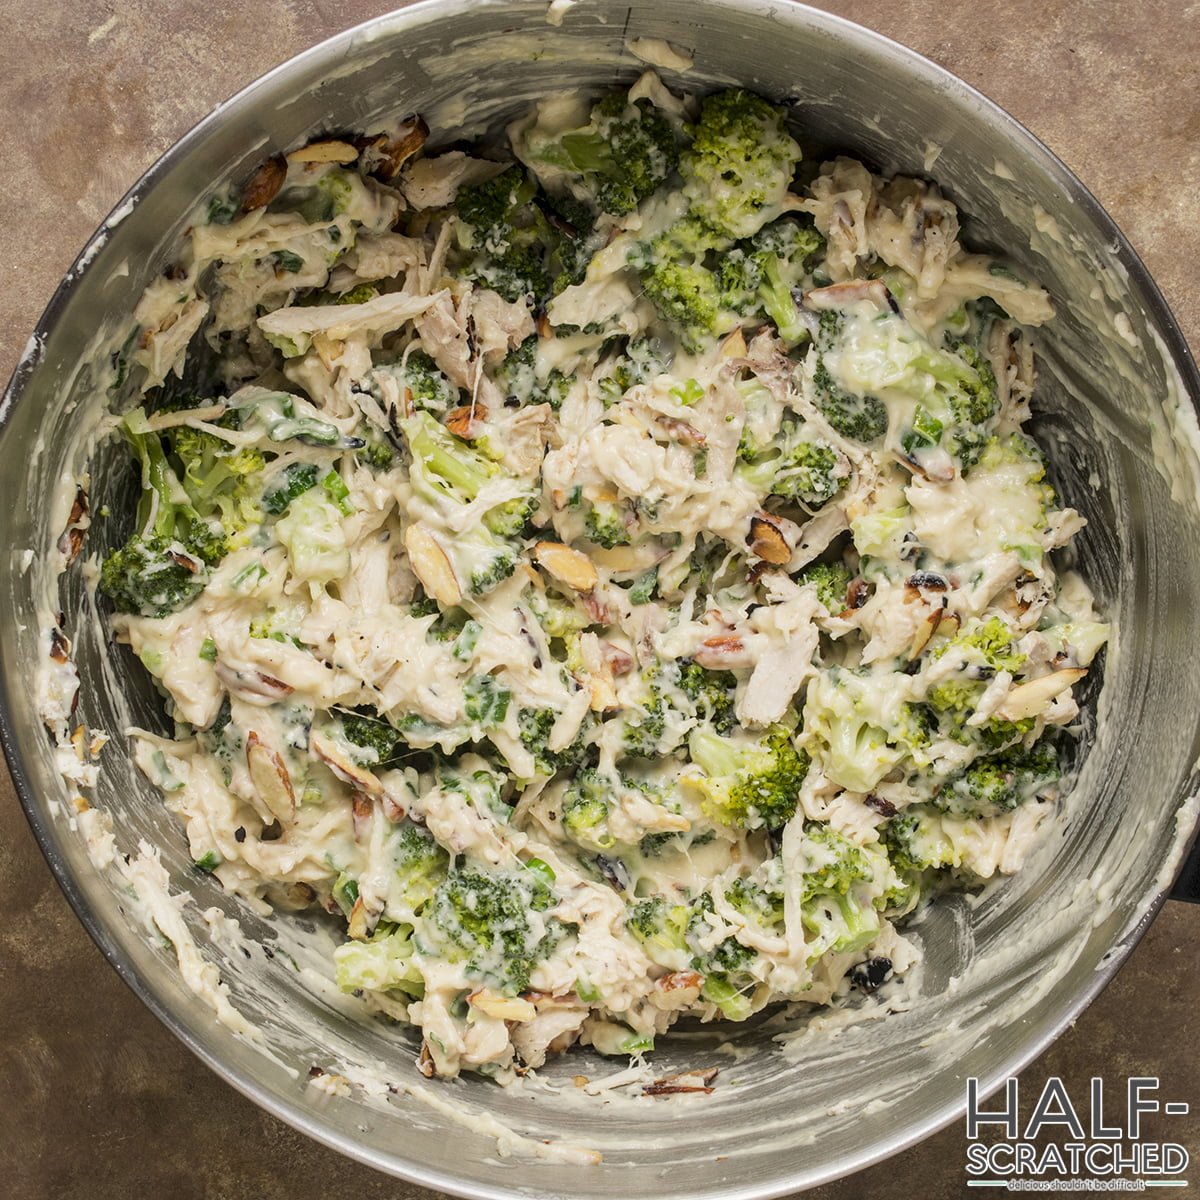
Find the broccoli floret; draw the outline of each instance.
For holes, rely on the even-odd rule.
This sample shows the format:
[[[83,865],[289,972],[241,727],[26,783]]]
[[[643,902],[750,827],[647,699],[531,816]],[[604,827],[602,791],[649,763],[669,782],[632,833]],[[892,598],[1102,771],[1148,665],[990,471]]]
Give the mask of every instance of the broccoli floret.
[[[877,872],[886,870],[889,861],[881,855],[871,855],[829,825],[810,823],[805,828],[801,851],[802,888],[801,920],[806,932],[810,963],[826,953],[847,953],[861,951],[879,934],[880,921],[873,896],[864,885],[877,884],[876,890],[890,882],[877,878]]]
[[[778,433],[769,445],[761,449],[756,445],[749,429],[745,430],[738,451],[743,461],[737,467],[738,475],[756,490],[800,502],[812,509],[819,508],[840,491],[849,473],[849,468],[843,457],[824,441],[808,436],[804,427],[791,418],[785,418]]]
[[[550,286],[548,256],[554,242],[548,223],[538,208],[531,203],[536,193],[536,188],[519,165],[514,164],[491,180],[461,188],[457,195],[455,207],[459,220],[459,235],[465,255],[463,271],[514,303],[529,296],[545,296]]]
[[[584,522],[584,537],[609,550],[618,545],[628,545],[632,539],[627,517],[627,510],[617,502],[600,500],[589,503]]]
[[[797,579],[800,584],[811,584],[815,586],[818,598],[832,616],[840,615],[846,609],[848,592],[853,576],[847,566],[842,561],[813,563],[804,568]]]
[[[945,834],[937,814],[922,805],[914,805],[905,809],[887,822],[882,831],[882,839],[892,866],[904,876],[919,877],[924,873],[956,865],[957,855],[954,846]]]
[[[1016,649],[1012,630],[997,616],[967,629],[933,650],[932,657],[936,659],[952,656],[959,662],[960,674],[943,680],[928,690],[926,700],[939,712],[954,714],[960,718],[973,712],[986,686],[986,681],[1000,671],[1017,672],[1024,663],[1026,656]],[[995,729],[993,735],[1003,737],[1003,729]]]
[[[551,751],[547,746],[549,735],[559,715],[554,709],[520,709],[518,716],[519,735],[522,744],[534,757],[539,774],[552,775],[559,770],[577,768],[585,758],[591,730],[589,724],[585,723],[575,741],[569,746],[559,751]]]
[[[679,663],[680,678],[679,683],[682,691],[692,700],[699,718],[718,734],[728,735],[737,724],[734,708],[734,701],[737,684],[736,676],[731,671],[709,670],[690,660]]]
[[[668,371],[673,357],[657,338],[646,337],[630,340],[619,355],[603,364],[597,378],[602,398],[606,405],[614,404],[632,387],[647,382]]]
[[[337,986],[344,992],[374,991],[385,992],[398,991],[405,998],[420,998],[424,993],[424,980],[413,959],[412,927],[407,925],[385,927],[381,925],[373,937],[365,941],[350,941],[336,948],[334,954]]]
[[[1033,797],[1042,795],[1061,775],[1057,752],[1052,741],[1042,740],[1031,748],[1014,746],[1000,753],[979,759],[950,779],[934,798],[935,807],[954,816],[967,817],[988,817],[1012,810]]]
[[[447,955],[465,960],[467,970],[511,995],[528,990],[530,972],[546,951],[547,923],[540,915],[554,904],[553,891],[536,871],[488,874],[471,870],[454,870],[438,885],[424,914],[426,920],[443,938]]]
[[[406,390],[413,406],[417,409],[440,416],[460,403],[461,396],[459,388],[437,367],[433,359],[423,351],[416,350],[408,354],[403,364],[403,386]]]
[[[361,707],[356,710],[339,713],[344,736],[356,749],[355,757],[364,766],[384,766],[393,762],[404,747],[404,742],[398,730],[388,722],[381,718],[375,710],[369,707]]]
[[[536,126],[526,132],[521,145],[522,156],[528,161],[547,164],[565,171],[593,191],[599,210],[618,216],[629,213],[664,182],[676,165],[678,154],[674,131],[669,121],[647,100],[632,102],[623,93],[604,98],[593,106],[587,126],[546,135]]]
[[[774,323],[782,340],[795,345],[810,336],[794,295],[794,289],[801,285],[812,259],[823,248],[824,240],[812,225],[792,218],[784,218],[764,227],[748,241],[741,243],[722,254],[716,272],[723,305],[744,317],[762,315]]]
[[[153,617],[165,616],[189,604],[204,588],[209,578],[209,568],[219,563],[229,549],[226,537],[218,522],[201,517],[169,462],[159,435],[145,427],[145,414],[139,409],[127,415],[124,422],[126,436],[141,464],[143,489],[138,511],[136,531],[124,545],[110,552],[101,567],[100,586],[118,610]]]
[[[766,929],[776,931],[782,926],[784,918],[784,900],[780,891],[755,880],[739,877],[733,881],[725,891],[725,899],[735,910],[750,918]]]
[[[818,361],[814,376],[817,406],[831,426],[844,437],[863,442],[872,442],[883,436],[888,426],[887,409],[877,397],[854,395],[837,386],[822,361]]]
[[[509,400],[521,405],[547,403],[555,412],[560,409],[572,382],[570,377],[556,369],[551,369],[543,380],[538,373],[537,356],[539,337],[535,332],[507,355],[496,371],[495,382]]]
[[[703,807],[710,818],[724,824],[741,828],[780,828],[795,812],[799,791],[809,767],[808,756],[794,747],[790,728],[775,724],[757,741],[731,740],[705,729],[692,730],[688,745],[691,759],[705,774],[695,783],[704,796]]]
[[[502,723],[506,716],[511,697],[510,689],[504,688],[491,674],[474,675],[464,683],[463,691],[466,717],[469,721],[483,729],[491,728]]]
[[[895,726],[895,714],[888,702],[888,696],[875,686],[868,670],[851,670],[835,666],[821,670],[810,682],[805,702],[804,729],[828,778],[840,786],[854,792],[868,793],[904,758],[909,749]]]
[[[401,427],[408,441],[414,464],[412,479],[415,486],[434,498],[465,504],[474,501],[483,487],[492,480],[504,478],[503,468],[451,433],[427,414],[417,413],[401,422]],[[487,530],[501,537],[515,537],[525,526],[535,501],[532,492],[498,503],[482,517]]]
[[[644,292],[662,318],[680,328],[687,348],[697,348],[702,344],[704,337],[717,332],[719,319],[722,309],[720,296],[712,273],[702,265],[658,258],[651,254],[645,261],[641,277]]]
[[[668,706],[665,691],[675,682],[678,670],[674,664],[657,661],[641,673],[642,692],[637,701],[626,704],[622,714],[623,728],[622,751],[626,757],[655,759],[674,750],[678,744],[677,739],[665,740],[668,733]]]
[[[275,483],[262,496],[262,507],[265,512],[272,515],[280,515],[287,511],[292,501],[317,484],[321,471],[320,467],[315,463],[292,462],[279,475]]]
[[[178,476],[194,508],[205,518],[217,517],[226,535],[233,536],[260,522],[262,511],[259,501],[260,477],[266,464],[264,454],[255,447],[236,447],[218,435],[180,424],[167,432],[170,451],[180,466]],[[219,419],[218,424],[229,427],[236,426],[236,414],[230,413]]]
[[[625,917],[625,927],[642,945],[648,957],[658,965],[669,970],[685,969],[691,961],[687,941],[687,932],[692,913],[687,904],[671,904],[661,897],[652,897],[638,902],[628,908]]]
[[[584,768],[576,773],[563,795],[561,821],[564,832],[578,845],[602,852],[613,847],[616,840],[608,828],[608,799],[612,794],[613,782],[608,776],[594,768]]]
[[[644,292],[662,318],[676,327],[686,348],[699,349],[708,337],[736,324],[738,318],[725,307],[716,275],[704,262],[711,251],[727,249],[729,240],[694,217],[686,215],[647,243],[639,243],[630,254],[630,263],[638,270]]]
[[[683,191],[695,213],[714,228],[735,239],[749,237],[780,213],[802,151],[786,130],[784,111],[752,93],[736,88],[705,97],[691,143],[681,157],[679,167],[685,181]]]
[[[450,855],[425,829],[409,822],[399,826],[392,845],[394,869],[399,880],[403,909],[407,914],[416,915],[431,901],[437,888],[446,877],[450,864]]]
[[[874,874],[867,856],[863,849],[829,825],[811,822],[805,828],[801,860],[803,876],[802,900],[823,892],[835,892],[845,895],[856,882],[871,882]]]

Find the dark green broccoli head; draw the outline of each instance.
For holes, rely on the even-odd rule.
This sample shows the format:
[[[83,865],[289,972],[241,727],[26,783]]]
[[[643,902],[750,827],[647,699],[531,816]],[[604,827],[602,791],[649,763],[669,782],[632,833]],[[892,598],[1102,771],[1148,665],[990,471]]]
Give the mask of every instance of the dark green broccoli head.
[[[798,579],[801,584],[811,584],[815,586],[818,598],[832,616],[840,615],[847,607],[848,592],[853,576],[847,566],[841,560],[833,562],[819,562],[810,564],[803,569]]]
[[[1010,811],[1029,800],[1044,794],[1059,780],[1061,773],[1056,747],[1048,738],[1028,748],[1018,744],[997,754],[978,759],[951,779],[937,794],[934,801],[936,807],[954,816],[969,817],[989,817]]]
[[[394,868],[400,881],[405,906],[414,914],[419,913],[432,899],[438,886],[445,880],[450,866],[450,856],[425,828],[406,821],[398,830],[393,843]]]
[[[583,768],[577,772],[563,795],[561,821],[564,832],[576,843],[587,848],[603,851],[611,848],[616,840],[608,828],[609,801],[613,791],[613,782],[608,776],[594,768]]]
[[[548,294],[550,286],[549,256],[556,241],[542,212],[532,202],[537,190],[519,165],[514,164],[493,179],[459,189],[454,208],[466,233],[468,255],[464,263],[465,272],[512,302],[531,295],[540,297]]]
[[[139,409],[125,418],[126,437],[142,467],[143,490],[139,504],[136,530],[124,545],[109,552],[100,571],[100,587],[120,611],[161,618],[191,603],[208,582],[208,569],[218,564],[230,549],[224,532],[216,520],[202,516],[188,500],[179,499],[188,495],[167,457],[162,440],[156,432],[143,429],[145,417]]]
[[[415,408],[440,416],[460,403],[461,395],[459,388],[439,369],[432,358],[422,350],[414,350],[404,359],[403,370],[404,384]]]
[[[800,788],[808,772],[809,762],[807,754],[796,749],[790,728],[776,724],[755,742],[734,741],[704,729],[694,729],[689,739],[690,759],[705,773],[694,782],[703,795],[705,812],[715,821],[739,828],[781,828],[795,812]]]
[[[690,659],[679,663],[681,689],[694,703],[698,716],[718,734],[723,735],[730,733],[737,723],[734,707],[737,678],[732,672],[706,669]]]
[[[590,723],[585,721],[575,741],[569,746],[559,751],[553,751],[548,748],[547,741],[559,714],[554,709],[545,708],[541,709],[520,709],[518,716],[519,735],[522,745],[533,755],[538,773],[552,776],[559,770],[568,770],[576,768],[586,759],[591,731]]]
[[[685,191],[698,217],[732,238],[749,237],[778,213],[800,157],[800,149],[787,131],[783,110],[745,90],[735,89],[706,96],[689,146],[680,158],[680,170],[685,180]]]
[[[109,553],[101,567],[100,587],[118,611],[153,617],[163,617],[186,606],[203,590],[208,580],[208,573],[203,559],[174,538],[152,536],[147,538],[135,535],[122,546]]]
[[[445,940],[448,954],[465,959],[467,970],[512,995],[528,990],[530,972],[543,955],[543,934],[538,935],[529,914],[543,912],[554,904],[554,893],[538,873],[531,871],[489,874],[470,870],[454,870],[436,887],[424,916]]]
[[[394,761],[406,746],[397,728],[379,716],[375,708],[361,707],[354,711],[341,712],[340,717],[343,733],[347,741],[356,748],[355,756],[362,765],[375,767],[384,766]]]
[[[855,395],[840,387],[829,372],[823,360],[819,356],[814,372],[815,403],[831,427],[844,437],[863,442],[873,442],[883,436],[889,426],[886,406],[876,397]]]

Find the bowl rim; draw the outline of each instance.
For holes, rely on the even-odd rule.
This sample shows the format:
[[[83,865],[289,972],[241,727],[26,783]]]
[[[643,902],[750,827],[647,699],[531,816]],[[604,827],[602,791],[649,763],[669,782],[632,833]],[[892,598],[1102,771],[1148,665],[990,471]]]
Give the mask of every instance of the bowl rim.
[[[37,843],[55,879],[85,930],[124,983],[167,1029],[220,1078],[265,1111],[328,1148],[383,1173],[468,1200],[505,1200],[542,1193],[537,1188],[475,1184],[435,1168],[420,1167],[396,1153],[377,1151],[326,1127],[320,1116],[293,1100],[277,1095],[242,1068],[229,1065],[179,1018],[156,986],[127,960],[107,924],[93,912],[59,851],[60,823],[39,804],[17,740],[17,729],[4,694],[0,690],[0,740],[16,792]],[[972,118],[990,122],[1027,161],[1031,159],[1075,201],[1100,234],[1107,237],[1127,275],[1127,293],[1144,307],[1182,381],[1195,413],[1200,416],[1200,369],[1165,297],[1125,234],[1084,183],[1042,140],[976,87],[912,48],[857,22],[794,0],[780,9],[768,0],[711,0],[725,7],[756,9],[783,21],[807,23],[826,33],[867,46],[880,55],[904,65],[956,101],[973,106]],[[277,64],[221,102],[188,129],[128,188],[74,259],[48,301],[0,399],[0,439],[42,360],[42,350],[73,294],[114,227],[127,217],[170,169],[221,122],[229,111],[253,106],[258,96],[299,66],[329,59],[347,60],[381,30],[421,25],[481,6],[503,7],[509,0],[420,0],[357,23]],[[1200,837],[1200,814],[1189,838],[1184,838],[1176,867],[1086,982],[1062,1000],[1044,1032],[1010,1054],[990,1076],[980,1080],[979,1097],[991,1096],[1006,1078],[1020,1073],[1067,1029],[1115,976],[1153,921],[1187,859],[1187,847]],[[852,1165],[833,1160],[793,1181],[781,1178],[694,1193],[699,1198],[720,1196],[722,1200],[767,1200],[825,1184],[886,1160],[956,1121],[966,1109],[965,1091],[960,1099],[946,1102],[926,1116],[854,1157]]]

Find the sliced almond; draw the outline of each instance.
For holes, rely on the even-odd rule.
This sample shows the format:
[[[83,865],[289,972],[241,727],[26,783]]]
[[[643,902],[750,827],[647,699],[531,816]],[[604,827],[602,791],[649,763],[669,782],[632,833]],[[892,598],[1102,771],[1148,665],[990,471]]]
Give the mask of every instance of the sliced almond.
[[[383,813],[387,820],[393,823],[398,823],[404,820],[407,815],[407,808],[396,796],[385,790],[381,797]]]
[[[76,559],[82,547],[86,530],[89,524],[89,510],[87,492],[79,485],[69,516],[67,526],[58,542],[58,547],[65,559],[65,565],[70,566]]]
[[[347,931],[350,937],[355,940],[364,940],[369,936],[370,930],[369,914],[361,897],[355,900],[348,920]]]
[[[914,660],[920,656],[939,627],[945,610],[939,606],[930,610],[922,619],[917,626],[909,652],[909,660]]]
[[[352,809],[352,826],[355,841],[364,844],[369,838],[375,811],[375,805],[371,797],[364,792],[355,791],[351,797]]]
[[[720,358],[734,359],[746,357],[747,352],[747,346],[742,328],[739,326],[726,336],[720,347]]]
[[[294,790],[289,774],[281,756],[263,741],[255,731],[249,731],[246,742],[246,757],[249,774],[257,794],[269,812],[283,824],[290,824],[295,820],[296,799]]]
[[[312,338],[312,347],[317,353],[322,363],[328,371],[333,371],[345,349],[345,342],[339,339],[332,338],[326,333],[315,333]]]
[[[792,552],[777,523],[764,513],[751,518],[750,532],[747,538],[747,543],[752,553],[763,560],[774,565],[781,565],[790,561]]]
[[[55,663],[64,664],[70,661],[71,643],[58,627],[51,629],[50,638],[49,656]]]
[[[1045,710],[1051,700],[1067,690],[1086,676],[1087,670],[1083,668],[1065,668],[1017,685],[1011,689],[1006,697],[997,707],[994,714],[999,719],[1012,722],[1039,715]]]
[[[433,1058],[428,1046],[427,1042],[423,1040],[422,1042],[419,1056],[417,1060],[417,1068],[420,1074],[427,1079],[433,1077],[436,1069]]]
[[[692,424],[672,417],[664,416],[659,416],[656,421],[668,434],[683,444],[697,446],[705,446],[707,442],[706,436]]]
[[[367,157],[373,173],[387,182],[396,177],[405,163],[423,147],[429,135],[428,125],[418,113],[405,120],[399,127],[394,136],[381,135],[368,143],[369,151]]]
[[[534,548],[534,558],[555,579],[578,591],[589,592],[597,585],[598,577],[595,566],[586,555],[561,543],[544,541],[536,544]]]
[[[610,642],[601,640],[600,649],[612,675],[617,676],[623,675],[630,671],[635,663],[631,654]]]
[[[359,155],[359,150],[348,142],[337,140],[325,140],[312,143],[288,154],[287,158],[290,163],[308,163],[317,164],[332,163],[345,164],[355,161]]]
[[[662,977],[655,982],[655,987],[660,990],[666,992],[681,990],[694,990],[699,991],[703,983],[703,978],[698,972],[690,970],[672,972]]]
[[[261,707],[268,707],[289,695],[294,689],[286,683],[261,671],[237,671],[218,658],[214,669],[218,678],[228,691],[236,695],[243,701]]]
[[[803,304],[814,311],[840,309],[865,300],[873,302],[882,313],[890,309],[889,293],[885,285],[879,280],[851,280],[811,290],[803,295]]]
[[[479,435],[482,422],[487,420],[488,410],[482,403],[455,407],[447,413],[443,422],[446,428],[456,436],[465,440],[472,440]]]
[[[595,712],[602,712],[613,711],[621,706],[615,690],[611,677],[603,673],[599,673],[590,676],[587,681],[590,694],[589,708]]]
[[[489,988],[482,988],[468,995],[468,1002],[471,1006],[488,1015],[502,1020],[523,1022],[532,1020],[538,1014],[535,1006],[527,1000],[519,997],[506,997]]]
[[[353,761],[337,744],[320,732],[315,730],[310,734],[309,745],[310,752],[329,767],[334,774],[345,782],[370,795],[379,795],[382,791],[382,785],[376,775],[367,768]]]
[[[585,499],[593,503],[616,503],[620,497],[618,489],[609,483],[589,484],[583,486],[582,493]]]
[[[693,656],[696,663],[708,669],[728,669],[753,665],[753,659],[749,654],[740,635],[731,633],[718,635],[708,639],[697,649]]]
[[[411,568],[421,583],[426,593],[444,606],[450,607],[458,605],[462,599],[462,592],[454,573],[449,558],[431,532],[423,524],[417,523],[408,527],[404,535],[404,542]]]
[[[282,155],[276,155],[262,163],[251,176],[243,188],[241,210],[243,214],[266,207],[281,190],[287,174],[287,164]]]

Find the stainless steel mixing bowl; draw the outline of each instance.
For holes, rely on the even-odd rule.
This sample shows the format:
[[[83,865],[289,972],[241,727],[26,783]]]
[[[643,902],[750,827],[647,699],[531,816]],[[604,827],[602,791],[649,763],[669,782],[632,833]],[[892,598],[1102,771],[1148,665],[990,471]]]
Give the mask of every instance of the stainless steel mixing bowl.
[[[1200,481],[1194,411],[1200,379],[1163,300],[1124,239],[1076,178],[1025,130],[964,84],[899,46],[835,18],[775,0],[583,0],[550,26],[544,1],[431,0],[338,36],[272,72],[199,124],[138,183],[56,292],[3,403],[0,443],[10,501],[0,512],[1,730],[16,783],[44,852],[81,919],[127,983],[196,1054],[251,1098],[311,1136],[381,1169],[464,1196],[767,1197],[827,1180],[884,1157],[957,1117],[970,1075],[989,1088],[1033,1058],[1101,988],[1157,910],[1194,820],[1200,679],[1191,660],[1200,639]],[[74,569],[48,604],[64,612],[81,674],[80,718],[115,735],[93,802],[113,812],[120,848],[132,851],[141,837],[161,846],[174,887],[196,897],[184,916],[243,1012],[262,1027],[265,1052],[233,1036],[183,984],[170,951],[133,924],[113,880],[90,863],[30,692],[41,647],[37,611],[53,537],[53,490],[79,467],[78,414],[97,384],[93,339],[125,321],[144,286],[171,258],[195,201],[276,149],[420,109],[440,140],[477,132],[556,87],[606,88],[639,72],[626,41],[663,37],[695,55],[690,72],[664,74],[676,88],[741,83],[790,102],[807,140],[850,151],[885,169],[934,175],[961,206],[968,244],[1003,249],[1051,290],[1060,316],[1040,334],[1042,434],[1050,438],[1059,488],[1090,519],[1076,554],[1118,632],[1075,799],[1028,869],[973,904],[960,897],[940,903],[916,931],[928,955],[917,1003],[882,1020],[812,1033],[783,1055],[770,1026],[668,1038],[658,1060],[664,1071],[713,1062],[724,1065],[717,1093],[679,1106],[657,1103],[581,1104],[569,1076],[609,1069],[583,1057],[550,1067],[572,1103],[541,1089],[501,1090],[479,1079],[428,1085],[416,1074],[411,1033],[351,1019],[282,956],[262,953],[279,928],[244,911],[190,866],[182,833],[120,747],[125,722],[160,723],[155,697],[129,655],[111,653]],[[427,1088],[465,1111],[489,1114],[532,1138],[599,1146],[604,1164],[581,1167],[498,1154],[495,1142],[401,1088],[390,1100],[320,1094],[305,1084],[311,1065]],[[251,956],[210,941],[200,912],[211,905],[241,918]],[[95,466],[94,497],[114,491],[102,456]]]

